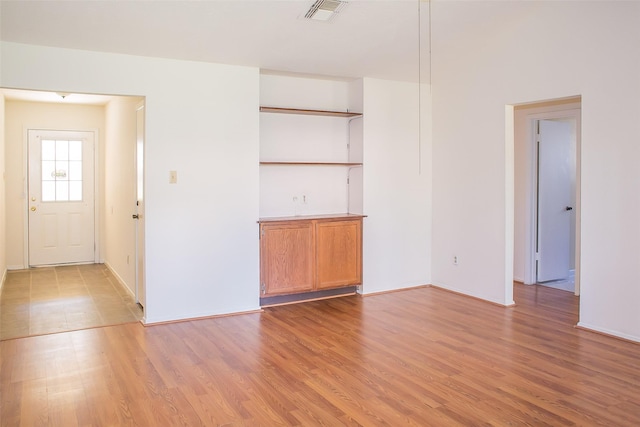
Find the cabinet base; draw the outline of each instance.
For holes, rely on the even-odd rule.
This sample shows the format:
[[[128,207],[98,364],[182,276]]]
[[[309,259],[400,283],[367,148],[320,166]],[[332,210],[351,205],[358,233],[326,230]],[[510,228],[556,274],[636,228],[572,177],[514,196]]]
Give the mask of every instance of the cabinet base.
[[[264,307],[287,304],[307,301],[328,298],[339,296],[352,295],[357,293],[357,286],[347,286],[347,287],[303,293],[273,296],[260,298],[260,305]]]

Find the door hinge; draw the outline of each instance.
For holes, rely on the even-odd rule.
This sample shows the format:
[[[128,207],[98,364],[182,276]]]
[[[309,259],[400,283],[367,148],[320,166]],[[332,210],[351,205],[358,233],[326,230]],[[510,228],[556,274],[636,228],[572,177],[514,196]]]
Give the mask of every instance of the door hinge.
[[[535,260],[538,261],[540,260],[540,254],[541,253],[537,252],[535,254]]]

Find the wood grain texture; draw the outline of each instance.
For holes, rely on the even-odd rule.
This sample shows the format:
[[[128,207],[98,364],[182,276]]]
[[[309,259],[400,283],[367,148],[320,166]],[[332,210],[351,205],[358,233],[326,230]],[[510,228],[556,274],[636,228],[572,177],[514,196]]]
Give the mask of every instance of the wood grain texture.
[[[434,288],[420,288],[367,297],[347,297],[269,308],[257,313],[146,327],[137,323],[4,341],[0,343],[0,418],[2,426],[179,426],[476,426],[640,426],[640,345],[574,328],[578,318],[578,297],[563,291],[536,286],[515,285],[516,307],[504,308]]]
[[[261,282],[264,286],[264,296],[310,291],[315,287],[315,239],[314,224],[310,221],[299,221],[297,222],[273,223],[260,224],[261,236]]]
[[[362,280],[362,216],[349,216],[340,219],[332,218],[310,218],[304,221],[298,220],[276,222],[272,221],[260,222],[261,249],[260,254],[262,296],[267,297],[290,294],[298,294],[360,284]]]
[[[304,215],[291,216],[279,217],[263,217],[258,220],[258,223],[279,222],[287,221],[289,222],[298,221],[321,220],[336,220],[353,219],[366,218],[366,215],[361,214],[347,213],[334,213],[330,214]]]
[[[321,290],[341,286],[362,284],[362,218],[353,220],[331,221],[316,221],[316,236],[317,278],[316,287]]]

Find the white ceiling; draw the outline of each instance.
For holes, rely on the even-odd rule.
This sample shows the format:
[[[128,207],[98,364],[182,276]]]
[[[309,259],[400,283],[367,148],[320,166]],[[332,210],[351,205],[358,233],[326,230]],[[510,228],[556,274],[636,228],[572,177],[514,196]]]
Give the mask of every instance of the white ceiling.
[[[2,88],[0,91],[5,98],[11,100],[17,100],[31,102],[42,102],[68,104],[97,105],[105,105],[116,96],[105,95],[83,94],[74,93],[72,94],[26,90],[22,90]]]
[[[428,2],[417,0],[351,0],[339,15],[330,23],[300,19],[315,0],[212,0],[190,1],[91,0],[71,1],[49,0],[45,1],[1,0],[0,5],[0,36],[2,41],[147,56],[253,66],[265,69],[344,77],[371,77],[405,81],[418,79],[419,48],[418,37],[428,35]],[[422,31],[419,31],[419,7],[422,11]]]

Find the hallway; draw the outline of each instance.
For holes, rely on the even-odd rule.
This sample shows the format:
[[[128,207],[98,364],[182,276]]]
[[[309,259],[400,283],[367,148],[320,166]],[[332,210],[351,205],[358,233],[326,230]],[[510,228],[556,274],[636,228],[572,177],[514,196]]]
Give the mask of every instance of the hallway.
[[[13,271],[9,271],[0,296],[0,340],[77,330],[139,321],[143,316],[142,308],[135,302],[133,297],[118,281],[104,264],[90,264],[52,267]]]

